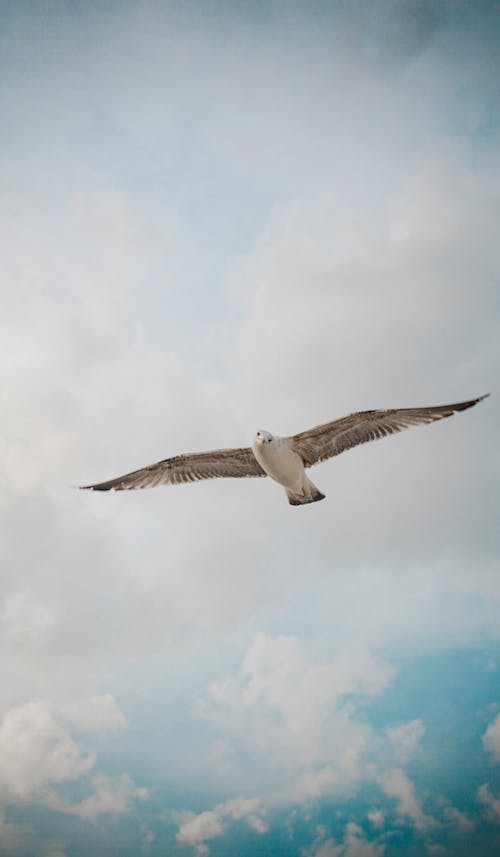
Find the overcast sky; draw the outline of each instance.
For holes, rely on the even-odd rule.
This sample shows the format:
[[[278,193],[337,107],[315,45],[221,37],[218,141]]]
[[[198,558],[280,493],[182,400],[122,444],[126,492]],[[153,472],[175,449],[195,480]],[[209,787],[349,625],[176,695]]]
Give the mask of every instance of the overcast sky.
[[[172,855],[176,857],[395,857],[421,854],[489,857],[500,840],[499,321],[499,168],[498,109],[500,20],[496,3],[408,0],[340,2],[101,2],[8,0],[1,4],[1,170],[0,457],[0,585],[0,854],[32,857]],[[315,469],[311,477],[328,499],[295,509],[272,480],[235,480],[104,495],[78,492],[74,486],[111,477],[176,453],[249,444],[257,428],[287,435],[355,410],[455,402],[490,392],[492,397],[454,418],[357,449]]]

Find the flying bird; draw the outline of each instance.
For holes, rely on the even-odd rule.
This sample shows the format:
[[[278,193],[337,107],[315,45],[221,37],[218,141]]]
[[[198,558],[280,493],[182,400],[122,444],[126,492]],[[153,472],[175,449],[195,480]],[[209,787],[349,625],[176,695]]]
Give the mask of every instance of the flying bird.
[[[284,486],[290,505],[303,505],[323,500],[325,496],[308,477],[305,470],[313,465],[333,457],[360,444],[399,432],[414,425],[428,424],[469,408],[486,398],[487,395],[459,403],[437,406],[356,412],[289,437],[273,436],[270,432],[262,430],[256,432],[251,447],[218,450],[180,455],[166,459],[111,480],[81,487],[85,489],[100,491],[139,489],[164,484],[176,484],[220,477],[269,477]]]

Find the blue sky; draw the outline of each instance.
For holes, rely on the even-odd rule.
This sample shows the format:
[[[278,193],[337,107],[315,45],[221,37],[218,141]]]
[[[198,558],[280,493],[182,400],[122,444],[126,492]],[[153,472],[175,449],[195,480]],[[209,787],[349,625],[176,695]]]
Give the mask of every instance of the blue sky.
[[[2,4],[0,211],[2,230],[0,562],[0,853],[33,857],[126,855],[321,857],[397,857],[404,855],[491,855],[500,843],[500,603],[498,517],[498,280],[498,8],[487,2],[226,3],[110,2],[47,2]],[[464,415],[351,451],[313,473],[327,501],[293,510],[271,480],[240,480],[103,496],[76,492],[72,486],[100,480],[180,452],[248,444],[256,428],[286,435],[355,410],[457,401],[491,391],[492,397]]]

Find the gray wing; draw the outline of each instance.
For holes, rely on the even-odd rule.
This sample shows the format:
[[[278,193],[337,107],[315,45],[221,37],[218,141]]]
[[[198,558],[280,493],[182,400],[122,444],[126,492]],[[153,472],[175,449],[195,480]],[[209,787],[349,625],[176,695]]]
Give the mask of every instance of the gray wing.
[[[330,458],[360,444],[399,432],[414,425],[430,423],[471,407],[487,396],[482,396],[475,399],[447,405],[403,409],[381,410],[372,410],[354,413],[329,423],[318,426],[288,438],[291,448],[301,456],[306,467]]]
[[[221,477],[248,477],[267,476],[253,455],[251,448],[236,448],[181,455],[170,458],[105,482],[82,486],[80,488],[100,491],[115,490],[128,490],[155,486],[161,484],[177,484]]]

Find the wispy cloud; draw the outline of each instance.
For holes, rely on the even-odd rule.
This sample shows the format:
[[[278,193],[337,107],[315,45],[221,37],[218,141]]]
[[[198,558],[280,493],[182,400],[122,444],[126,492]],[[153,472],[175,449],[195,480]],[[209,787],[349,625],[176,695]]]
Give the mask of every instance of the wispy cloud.
[[[104,734],[123,725],[124,720],[111,695],[103,697],[79,700],[79,705],[56,705],[42,699],[14,706],[5,713],[0,724],[0,791],[8,804],[37,804],[92,820],[102,814],[124,814],[135,801],[146,797],[148,791],[136,787],[129,776],[124,775],[114,778],[95,771],[96,752],[87,749],[74,735],[74,731]],[[89,788],[89,795],[78,802],[70,802],[56,787],[75,781],[83,781]]]
[[[483,736],[483,745],[485,750],[490,753],[494,760],[500,761],[500,714],[497,714],[493,721],[489,724],[487,729]]]
[[[409,722],[396,726],[387,728],[386,733],[389,740],[393,746],[396,761],[400,763],[406,762],[411,759],[421,739],[425,733],[425,727],[421,719],[416,719]]]
[[[416,794],[415,787],[405,772],[401,769],[395,768],[382,776],[381,781],[381,785],[384,792],[387,796],[396,800],[396,806],[398,815],[411,821],[418,830],[432,830],[436,825],[435,819],[423,811],[421,803]]]
[[[178,833],[176,837],[177,841],[188,844],[193,846],[200,857],[209,853],[207,842],[226,833],[228,821],[244,821],[257,834],[267,833],[268,827],[262,816],[263,810],[259,798],[249,798],[237,797],[218,805],[214,809],[197,814],[188,812],[181,815]]]
[[[351,821],[346,825],[344,837],[341,841],[332,838],[325,838],[325,831],[321,829],[312,845],[302,850],[302,857],[382,857],[386,849],[385,843],[369,841],[365,836],[361,828]]]
[[[492,791],[488,783],[484,783],[479,788],[477,792],[477,797],[479,801],[484,807],[488,817],[495,821],[500,821],[500,796],[495,795]]]

